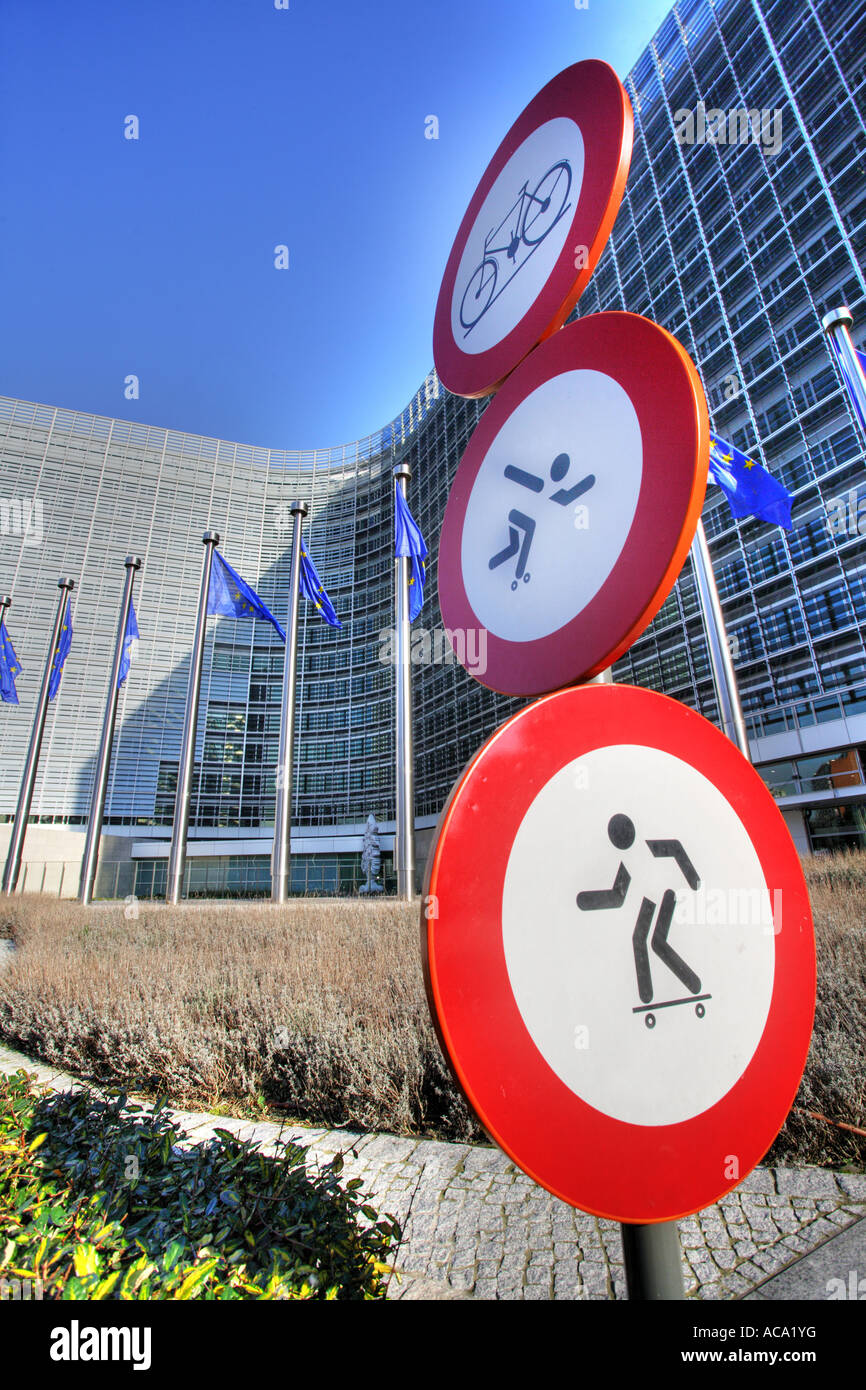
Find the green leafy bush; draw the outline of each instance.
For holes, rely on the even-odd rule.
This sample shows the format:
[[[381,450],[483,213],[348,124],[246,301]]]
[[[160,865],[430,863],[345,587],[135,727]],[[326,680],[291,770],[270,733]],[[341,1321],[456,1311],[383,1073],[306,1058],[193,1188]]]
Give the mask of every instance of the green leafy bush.
[[[368,1299],[384,1296],[388,1250],[401,1237],[397,1223],[362,1202],[359,1179],[340,1185],[341,1158],[314,1173],[305,1167],[305,1149],[284,1143],[274,1158],[223,1130],[208,1142],[191,1144],[161,1105],[148,1112],[128,1103],[124,1094],[109,1102],[86,1090],[45,1094],[23,1070],[10,1077],[0,1077],[0,1278],[39,1281],[43,1297],[71,1299]]]

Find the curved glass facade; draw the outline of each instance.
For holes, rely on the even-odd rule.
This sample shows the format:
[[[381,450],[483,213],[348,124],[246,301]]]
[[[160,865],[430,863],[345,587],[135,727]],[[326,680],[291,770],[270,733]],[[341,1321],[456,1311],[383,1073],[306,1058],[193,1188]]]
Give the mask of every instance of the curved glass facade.
[[[20,709],[6,708],[0,738],[0,815],[13,812],[32,710],[61,573],[74,577],[74,643],[47,727],[33,815],[75,825],[86,818],[123,576],[122,558],[129,552],[145,557],[134,597],[142,638],[121,708],[106,809],[106,825],[159,827],[171,824],[204,530],[217,529],[223,554],[283,620],[288,608],[290,501],[299,496],[310,506],[304,535],[344,627],[335,632],[302,600],[293,824],[319,826],[359,822],[372,810],[382,822],[393,818],[394,676],[387,635],[393,623],[392,467],[423,438],[425,459],[412,490],[412,503],[425,535],[437,535],[447,490],[448,462],[457,460],[480,407],[445,395],[432,373],[404,413],[378,434],[341,448],[302,453],[259,449],[6,399],[0,401],[4,492],[19,505],[5,529],[0,584],[14,595],[8,621],[25,674],[19,679]],[[268,624],[213,618],[208,624],[191,820],[193,827],[255,831],[272,825],[284,647]],[[418,814],[437,812],[453,777],[455,743],[467,757],[490,722],[490,702],[438,642],[439,666],[417,668]],[[434,554],[421,626],[439,630]],[[468,695],[467,719],[443,722],[431,708],[459,703],[458,686]]]
[[[710,488],[704,515],[756,757],[790,814],[807,807],[812,844],[856,841],[864,795],[859,748],[866,745],[866,539],[857,522],[865,451],[821,335],[821,316],[845,301],[861,337],[866,323],[866,282],[859,264],[866,242],[862,165],[866,87],[866,2],[680,0],[626,81],[636,116],[635,150],[627,190],[610,243],[578,307],[581,316],[613,307],[647,314],[674,333],[690,351],[704,380],[714,430],[767,465],[794,493],[793,530],[733,520],[720,490]],[[430,546],[427,599],[416,627],[415,723],[417,816],[429,825],[462,767],[495,726],[522,703],[485,691],[452,659],[436,601],[436,546],[451,480],[484,404],[450,396],[431,373],[402,415],[377,434],[343,447],[303,452],[262,449],[0,398],[0,589],[14,595],[7,622],[23,666],[20,709],[5,705],[0,716],[0,820],[14,809],[61,573],[74,577],[75,636],[58,701],[49,716],[32,814],[42,822],[81,825],[86,818],[127,552],[145,558],[135,597],[142,640],[121,704],[106,811],[106,831],[167,840],[171,819],[205,528],[220,531],[220,549],[282,621],[286,614],[291,499],[308,502],[307,542],[344,627],[334,632],[302,601],[293,825],[318,833],[359,826],[371,810],[382,824],[394,820],[394,672],[386,657],[393,620],[392,467],[404,459],[413,467],[409,504]],[[268,625],[212,618],[208,625],[191,824],[199,838],[260,842],[238,853],[261,857],[273,814],[283,648]],[[690,565],[657,617],[616,668],[617,678],[665,691],[716,719],[717,712]],[[677,111],[711,108],[779,112],[777,148],[765,143],[679,143]],[[854,494],[854,524],[836,530],[827,522],[831,503]],[[844,785],[831,771],[845,760]]]

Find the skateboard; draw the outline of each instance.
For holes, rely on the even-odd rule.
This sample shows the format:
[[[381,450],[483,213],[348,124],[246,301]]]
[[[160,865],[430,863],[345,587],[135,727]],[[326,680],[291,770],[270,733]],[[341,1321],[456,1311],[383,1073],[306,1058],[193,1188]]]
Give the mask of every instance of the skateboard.
[[[664,1001],[658,1001],[651,1004],[638,1006],[632,1009],[634,1014],[645,1013],[645,1025],[650,1029],[656,1026],[655,1010],[680,1005],[694,1003],[696,1016],[700,1019],[704,1017],[706,1011],[704,1005],[701,1001],[711,999],[711,993]]]

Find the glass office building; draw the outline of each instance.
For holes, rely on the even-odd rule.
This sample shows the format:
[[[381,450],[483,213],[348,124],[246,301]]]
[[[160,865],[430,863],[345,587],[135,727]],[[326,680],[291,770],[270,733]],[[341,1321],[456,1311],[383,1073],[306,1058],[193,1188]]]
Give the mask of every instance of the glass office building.
[[[394,670],[387,660],[393,617],[392,467],[411,463],[410,505],[432,549],[415,676],[416,812],[421,863],[439,812],[460,769],[494,728],[522,703],[486,691],[451,658],[436,600],[436,544],[451,480],[484,404],[450,396],[432,373],[400,416],[375,435],[345,446],[305,452],[256,448],[8,399],[0,399],[0,589],[14,596],[7,621],[26,673],[18,680],[21,705],[0,708],[0,850],[8,837],[61,574],[74,578],[74,640],[57,703],[49,714],[27,845],[27,885],[75,890],[127,553],[144,557],[135,597],[142,642],[121,702],[106,814],[102,892],[160,892],[164,881],[205,528],[221,533],[221,551],[282,620],[287,610],[291,499],[308,502],[307,542],[344,627],[335,632],[302,602],[293,825],[293,883],[299,891],[348,891],[358,882],[362,824],[370,811],[381,823],[388,883],[394,818]],[[757,521],[734,522],[720,490],[710,487],[704,514],[756,760],[803,850],[864,844],[866,720],[866,539],[857,524],[864,446],[822,339],[821,316],[844,301],[853,310],[856,339],[866,320],[864,147],[866,3],[681,0],[626,80],[636,117],[635,150],[626,194],[612,237],[576,313],[621,307],[651,316],[684,342],[703,377],[714,431],[765,464],[794,493],[793,528],[787,532]],[[283,647],[269,626],[214,617],[208,625],[191,819],[190,891],[268,891]],[[661,612],[616,668],[616,677],[663,691],[718,718],[693,580],[688,564]],[[720,143],[719,113],[733,138]]]
[[[850,306],[861,341],[866,321],[866,284],[861,266],[866,240],[864,140],[866,97],[866,6],[846,0],[762,3],[757,0],[684,1],[671,12],[626,82],[636,115],[635,151],[626,196],[611,243],[580,305],[581,313],[623,306],[655,318],[682,341],[699,367],[715,432],[767,466],[794,494],[791,531],[753,521],[736,524],[718,487],[709,487],[704,519],[732,646],[753,754],[803,849],[864,844],[862,748],[866,741],[866,542],[856,523],[858,488],[865,498],[863,442],[828,354],[820,319],[842,302]],[[617,666],[617,677],[662,690],[717,718],[693,580],[687,570],[650,630]],[[677,140],[701,102],[706,113],[727,114],[726,143]],[[759,114],[760,138],[738,118],[733,143],[731,112]],[[855,524],[839,525],[837,500],[845,497]]]

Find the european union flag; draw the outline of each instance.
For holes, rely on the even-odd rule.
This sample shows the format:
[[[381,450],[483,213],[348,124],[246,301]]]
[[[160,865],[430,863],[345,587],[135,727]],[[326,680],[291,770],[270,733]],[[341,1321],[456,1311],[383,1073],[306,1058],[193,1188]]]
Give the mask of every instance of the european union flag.
[[[130,669],[131,657],[137,645],[139,637],[136,615],[131,601],[123,642],[121,658],[117,684],[119,690],[127,678]]]
[[[421,533],[409,510],[398,481],[395,478],[395,557],[407,557],[411,559],[411,575],[409,581],[410,622],[417,617],[422,607],[424,598],[425,566],[428,550]]]
[[[5,624],[0,621],[0,697],[4,703],[19,704],[15,683],[15,678],[21,673],[23,669],[17,658]]]
[[[48,700],[53,701],[59,688],[65,661],[70,649],[73,635],[71,600],[68,600],[66,610],[54,655],[48,686]]]
[[[284,629],[255,592],[222,557],[219,552],[215,550],[208,600],[207,611],[209,615],[258,618],[272,624],[284,643],[287,639]]]
[[[319,609],[324,620],[332,626],[341,629],[342,625],[324,588],[314,565],[302,541],[300,550],[301,560],[300,585],[300,593],[312,602]]]
[[[723,488],[735,519],[753,516],[789,530],[791,526],[791,495],[785,487],[765,469],[730,444],[711,433],[709,471],[710,479]]]

